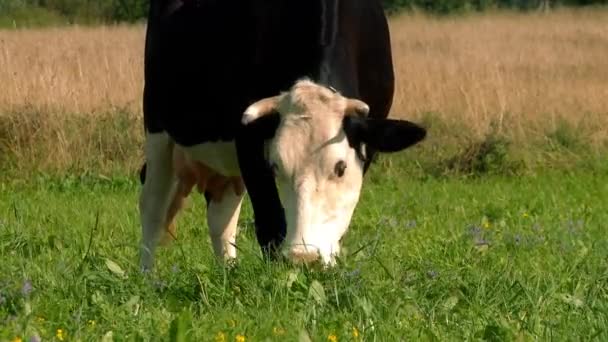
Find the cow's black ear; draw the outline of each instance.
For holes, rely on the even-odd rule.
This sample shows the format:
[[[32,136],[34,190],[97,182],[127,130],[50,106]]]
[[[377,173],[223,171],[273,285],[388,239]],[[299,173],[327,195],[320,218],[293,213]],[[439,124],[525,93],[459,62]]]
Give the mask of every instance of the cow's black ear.
[[[346,116],[343,123],[345,131],[351,146],[357,146],[363,143],[381,152],[395,152],[403,150],[417,143],[425,138],[426,134],[426,129],[414,123],[403,120],[386,119],[366,118],[354,116]]]

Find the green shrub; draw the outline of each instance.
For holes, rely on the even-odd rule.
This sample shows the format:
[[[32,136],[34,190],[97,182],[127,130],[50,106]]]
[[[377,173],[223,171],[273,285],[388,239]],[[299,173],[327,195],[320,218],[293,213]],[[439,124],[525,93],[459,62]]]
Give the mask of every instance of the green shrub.
[[[550,145],[553,150],[558,149],[577,150],[584,146],[585,144],[577,128],[565,120],[561,119],[557,124],[555,129],[547,135]]]
[[[61,25],[68,23],[66,18],[54,11],[48,9],[37,7],[17,7],[7,11],[0,10],[0,27],[20,28],[25,27],[41,27]]]
[[[551,6],[575,6],[604,5],[608,4],[608,0],[383,0],[383,5],[389,13],[393,13],[405,10],[420,9],[430,13],[439,14],[450,14],[471,11],[483,11],[492,8],[503,8],[525,10],[537,9],[542,7],[545,3]]]
[[[510,142],[503,136],[491,130],[483,139],[470,142],[462,151],[446,161],[444,168],[444,172],[453,172],[467,175],[476,176],[486,174],[515,174],[520,170],[522,165],[511,160],[509,156],[509,148]]]

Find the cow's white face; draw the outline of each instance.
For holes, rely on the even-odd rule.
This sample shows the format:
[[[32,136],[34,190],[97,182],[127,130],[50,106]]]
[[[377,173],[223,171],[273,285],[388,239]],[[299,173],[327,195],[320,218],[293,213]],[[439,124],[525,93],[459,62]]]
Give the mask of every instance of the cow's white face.
[[[340,241],[347,230],[354,210],[358,201],[362,184],[364,162],[361,158],[365,143],[381,150],[392,151],[402,149],[415,143],[424,137],[424,129],[405,121],[381,120],[384,124],[369,126],[365,117],[370,109],[360,100],[348,99],[324,87],[303,79],[296,83],[288,93],[257,102],[246,110],[243,122],[248,123],[263,115],[274,113],[280,115],[281,119],[274,137],[268,142],[266,158],[273,169],[276,177],[287,220],[287,234],[284,246],[288,257],[294,262],[309,262],[320,258],[325,264],[333,264],[340,249]],[[383,134],[389,134],[387,147]]]

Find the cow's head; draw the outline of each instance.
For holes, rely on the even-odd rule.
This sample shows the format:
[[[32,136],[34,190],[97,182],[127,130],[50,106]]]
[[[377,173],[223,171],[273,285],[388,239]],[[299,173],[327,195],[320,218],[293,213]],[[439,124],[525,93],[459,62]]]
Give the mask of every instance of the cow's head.
[[[332,265],[340,249],[340,241],[347,230],[360,195],[364,170],[365,148],[370,147],[381,152],[392,152],[402,150],[422,140],[426,134],[426,130],[408,121],[366,118],[370,107],[360,100],[346,98],[331,90],[307,80],[297,82],[287,93],[261,100],[248,107],[244,114],[243,123],[247,124],[265,115],[280,115],[280,123],[273,138],[268,141],[266,158],[275,173],[282,201],[286,211],[287,231],[285,246],[290,259],[297,262],[309,262],[321,258],[324,263]]]

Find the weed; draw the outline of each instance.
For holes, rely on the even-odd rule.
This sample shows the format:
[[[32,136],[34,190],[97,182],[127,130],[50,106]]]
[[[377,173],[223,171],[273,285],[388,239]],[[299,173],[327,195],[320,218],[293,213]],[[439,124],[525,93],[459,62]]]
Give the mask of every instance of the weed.
[[[560,119],[557,123],[555,129],[547,134],[549,141],[550,146],[554,149],[566,149],[572,151],[581,150],[585,145],[581,130],[574,126],[574,125],[563,119]]]
[[[438,339],[547,338],[558,335],[567,339],[606,338],[605,332],[597,329],[606,323],[603,281],[608,246],[603,225],[608,220],[606,175],[583,170],[570,173],[548,172],[535,176],[508,177],[488,175],[469,179],[451,178],[416,180],[394,171],[388,174],[381,168],[370,168],[370,177],[377,182],[366,182],[349,231],[344,240],[343,255],[336,269],[324,270],[263,261],[252,229],[244,229],[238,237],[239,255],[237,265],[224,269],[215,262],[204,219],[206,206],[202,197],[196,195],[180,217],[181,238],[169,248],[158,249],[156,274],[146,277],[139,273],[137,252],[140,235],[137,196],[140,188],[135,175],[106,177],[97,175],[18,177],[1,183],[0,200],[0,274],[9,275],[0,280],[0,340],[12,340],[16,336],[56,339],[60,328],[64,339],[88,340],[111,335],[116,339],[170,339],[213,340],[218,334],[229,340],[297,339],[304,330],[313,340],[325,340],[332,334],[339,340],[349,339],[355,330],[361,339],[393,340],[416,339],[422,330]],[[244,203],[239,226],[250,227],[252,214],[249,201]]]
[[[453,17],[448,20],[416,15],[398,15],[390,19],[396,83],[392,116],[425,122],[430,125],[431,132],[416,154],[421,170],[437,168],[434,161],[446,159],[457,154],[468,154],[471,165],[464,167],[475,172],[487,172],[502,167],[502,150],[509,147],[509,155],[525,153],[530,165],[537,161],[552,163],[555,159],[570,160],[570,149],[596,148],[605,151],[607,145],[608,99],[605,95],[608,68],[605,24],[606,8],[590,10],[557,10],[545,15],[502,13]],[[91,168],[106,173],[120,169],[134,171],[140,161],[142,133],[141,114],[143,69],[144,25],[116,25],[95,27],[74,26],[58,28],[0,31],[0,147],[2,168],[17,168],[22,172],[35,168],[44,171],[84,170]],[[566,152],[564,156],[543,157],[547,143]],[[497,137],[485,136],[493,122],[499,125]],[[490,158],[474,158],[483,154]]]
[[[512,174],[517,172],[519,164],[509,160],[509,143],[507,139],[495,133],[488,133],[483,140],[471,142],[462,152],[445,162],[445,167],[447,172],[455,172],[464,174],[477,176],[485,174],[496,174],[500,173],[507,174]]]

